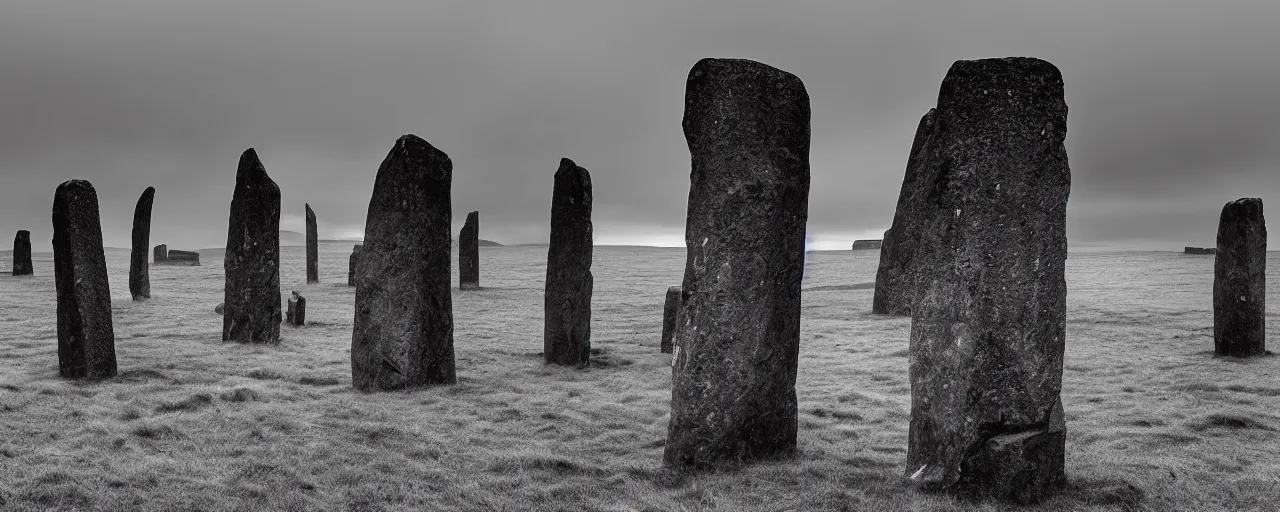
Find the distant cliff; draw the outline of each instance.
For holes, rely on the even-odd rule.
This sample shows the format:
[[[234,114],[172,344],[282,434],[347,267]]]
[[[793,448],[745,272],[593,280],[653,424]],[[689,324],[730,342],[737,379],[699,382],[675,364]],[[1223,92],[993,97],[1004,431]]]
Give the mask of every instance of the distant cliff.
[[[875,240],[855,240],[852,246],[852,250],[877,250],[881,248],[883,240],[877,239]]]

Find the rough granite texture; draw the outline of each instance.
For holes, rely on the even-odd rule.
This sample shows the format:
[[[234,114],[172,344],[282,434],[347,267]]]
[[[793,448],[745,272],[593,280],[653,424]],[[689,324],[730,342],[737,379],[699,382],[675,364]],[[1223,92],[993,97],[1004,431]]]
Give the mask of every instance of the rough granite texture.
[[[243,343],[278,344],[280,325],[282,321],[279,270],[279,243],[280,189],[267,173],[254,149],[250,148],[243,153],[240,159],[230,211],[228,236],[224,261],[225,276],[223,341],[234,341]],[[169,251],[171,260],[177,251]]]
[[[13,253],[12,276],[24,276],[33,275],[33,266],[31,258],[31,251],[30,232],[27,230],[18,230],[15,236]]]
[[[467,217],[458,237],[460,289],[479,289],[479,270],[478,211],[473,211],[468,213]]]
[[[364,243],[358,253],[356,272],[355,314],[351,353],[353,386],[360,391],[392,390],[435,384],[456,383],[451,293],[451,190],[452,162],[448,156],[417,136],[403,135],[379,167],[367,214]]]
[[[136,301],[150,297],[148,256],[150,227],[155,189],[147,186],[139,199],[135,208],[132,230],[132,242],[129,281],[129,287],[132,299]]]
[[[1217,235],[1217,248],[1215,260],[1215,276],[1213,293],[1215,353],[1219,355],[1245,357],[1265,354],[1265,282],[1267,237],[1262,200],[1258,198],[1243,198],[1226,204],[1222,210]]]
[[[1060,396],[1065,335],[1066,210],[1071,180],[1065,145],[1067,114],[1061,73],[1054,65],[1038,59],[1010,58],[955,62],[942,82],[932,129],[923,145],[919,172],[929,178],[921,204],[930,206],[918,231],[908,236],[931,250],[916,252],[920,280],[912,310],[909,364],[912,398],[906,473],[917,488],[1023,503],[1039,502],[1065,484],[1064,460],[1065,426],[1062,421]]]
[[[681,286],[673,286],[668,288],[665,297],[663,323],[660,346],[660,353],[673,353],[673,341],[681,299]]]
[[[797,443],[797,401],[795,389],[800,331],[801,291],[810,180],[810,101],[802,81],[794,75],[754,61],[733,59],[703,59],[694,65],[687,79],[683,125],[692,165],[686,229],[687,260],[682,286],[682,305],[675,331],[671,412],[664,458],[667,465],[700,468],[793,454]]]
[[[96,191],[88,181],[72,180],[63,183],[56,189],[52,217],[54,231],[53,244],[57,306],[57,325],[59,372],[62,377],[72,379],[100,379],[115,376],[117,371],[111,303]]]
[[[590,338],[591,306],[593,283],[591,268],[593,252],[592,215],[592,187],[590,173],[567,158],[563,158],[554,177],[547,269],[544,296],[544,358],[547,363],[583,367],[589,365],[591,345]]]
[[[919,242],[919,233],[932,221],[927,217],[934,213],[933,205],[926,202],[931,188],[938,178],[934,175],[939,167],[922,167],[929,140],[934,128],[936,109],[930,109],[920,120],[910,152],[902,185],[891,227],[885,232],[882,240],[872,306],[872,313],[901,316],[911,316],[917,273],[914,265],[917,250],[934,250],[940,248],[923,246]]]
[[[306,242],[306,266],[307,284],[320,283],[318,269],[318,238],[315,213],[308,204],[305,204]]]

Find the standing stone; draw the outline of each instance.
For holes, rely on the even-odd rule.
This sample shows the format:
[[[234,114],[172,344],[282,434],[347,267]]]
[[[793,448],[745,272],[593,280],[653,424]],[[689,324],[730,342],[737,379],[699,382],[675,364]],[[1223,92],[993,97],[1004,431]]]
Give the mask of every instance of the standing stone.
[[[378,170],[366,219],[365,238],[357,259],[354,327],[351,351],[353,386],[362,391],[391,390],[434,384],[456,383],[450,277],[451,197],[452,162],[448,156],[417,136],[405,135],[399,139]]]
[[[355,278],[359,252],[362,246],[359,244],[353,245],[353,250],[349,258],[349,265],[348,286],[355,287]]]
[[[1265,282],[1267,237],[1262,200],[1258,198],[1243,198],[1226,204],[1222,210],[1217,236],[1213,306],[1215,353],[1219,355],[1245,357],[1265,354]]]
[[[479,289],[479,283],[478,211],[473,211],[468,213],[465,223],[459,234],[459,257],[460,289]]]
[[[166,261],[168,258],[168,252],[166,244],[162,244],[155,246],[153,252],[153,263],[160,263]]]
[[[115,376],[117,371],[109,287],[96,191],[88,181],[72,180],[63,183],[56,189],[52,217],[54,229],[53,243],[57,305],[57,321],[59,372],[62,377],[72,379],[99,379]]]
[[[882,240],[872,306],[872,313],[901,316],[911,315],[917,270],[914,266],[917,250],[930,250],[943,248],[921,246],[917,236],[931,221],[932,205],[925,202],[936,180],[936,170],[922,167],[929,139],[934,129],[936,110],[931,108],[920,120],[910,152],[894,217],[890,228],[885,232]]]
[[[754,61],[730,59],[703,59],[693,66],[687,79],[683,126],[692,161],[686,237],[687,259],[682,288],[682,304],[674,339],[672,410],[664,456],[667,465],[702,467],[790,454],[796,449],[797,421],[796,381],[799,343],[801,296],[810,177],[810,100],[802,81],[794,75]]]
[[[147,186],[137,203],[133,220],[131,258],[129,284],[131,296],[136,301],[150,297],[148,259],[149,237],[152,209],[155,189]]]
[[[665,298],[663,323],[660,349],[661,353],[673,353],[673,340],[674,334],[677,324],[677,320],[681,299],[681,287],[677,286],[668,287]]]
[[[589,364],[591,346],[590,340],[591,301],[593,290],[591,267],[593,252],[592,220],[592,189],[590,172],[563,157],[554,178],[547,270],[544,295],[544,356],[547,363],[584,367]]]
[[[306,301],[304,297],[300,295],[297,291],[293,291],[291,297],[287,303],[287,311],[286,322],[293,326],[305,326],[305,313]]]
[[[243,153],[240,159],[230,211],[229,229],[224,262],[225,276],[223,341],[271,344],[278,344],[281,319],[279,275],[279,243],[280,189],[267,173],[254,149],[250,148]]]
[[[308,204],[305,205],[306,227],[306,261],[307,283],[319,283],[318,264],[318,239],[315,214]]]
[[[13,254],[12,275],[19,276],[33,275],[33,267],[31,257],[31,251],[30,232],[27,230],[18,230],[15,236]]]
[[[955,62],[942,82],[933,127],[924,146],[919,172],[932,178],[932,186],[924,187],[920,230],[895,235],[897,243],[909,237],[930,250],[917,250],[913,266],[920,274],[911,310],[910,369],[912,404],[906,474],[917,488],[1022,503],[1039,502],[1065,484],[1064,455],[1065,427],[1060,397],[1065,336],[1066,211],[1071,179],[1065,145],[1067,113],[1061,72],[1052,64],[1030,57]]]

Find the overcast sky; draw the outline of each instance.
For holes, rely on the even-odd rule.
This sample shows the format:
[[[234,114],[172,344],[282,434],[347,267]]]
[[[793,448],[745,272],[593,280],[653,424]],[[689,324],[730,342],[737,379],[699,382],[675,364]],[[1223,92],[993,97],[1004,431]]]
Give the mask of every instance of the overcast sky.
[[[223,246],[238,156],[252,146],[282,190],[282,229],[303,231],[304,202],[318,213],[320,238],[359,237],[378,165],[400,135],[414,132],[448,154],[453,160],[454,232],[471,209],[481,211],[481,237],[505,243],[546,243],[554,172],[561,157],[570,157],[593,174],[595,233],[599,244],[682,245],[690,163],[681,128],[683,88],[689,68],[701,57],[752,58],[798,75],[806,84],[813,106],[809,231],[824,248],[846,248],[854,238],[877,238],[890,224],[915,126],[923,113],[935,105],[939,84],[953,60],[1033,55],[1062,69],[1069,112],[1067,144],[1073,178],[1067,229],[1072,246],[1179,248],[1184,245],[1212,245],[1222,204],[1251,195],[1280,206],[1280,3],[1175,1],[719,1],[345,1],[5,0],[0,8],[0,234],[29,228],[37,251],[49,250],[53,190],[67,178],[89,179],[98,190],[106,245],[127,248],[133,207],[145,186],[156,187],[151,241],[185,249]]]

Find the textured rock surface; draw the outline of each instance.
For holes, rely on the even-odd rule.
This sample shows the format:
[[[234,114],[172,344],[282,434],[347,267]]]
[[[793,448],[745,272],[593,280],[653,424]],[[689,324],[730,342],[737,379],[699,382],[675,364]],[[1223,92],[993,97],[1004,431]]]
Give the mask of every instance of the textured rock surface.
[[[18,230],[15,235],[13,252],[12,275],[17,276],[33,275],[33,267],[31,257],[31,251],[30,232],[27,230]]]
[[[279,243],[280,189],[267,173],[254,149],[250,148],[243,153],[240,159],[230,211],[229,228],[224,264],[225,276],[223,341],[235,341],[243,343],[278,343],[281,318],[281,303],[279,279]],[[177,251],[170,251],[171,260]]]
[[[166,261],[168,252],[167,245],[164,244],[156,245],[153,251],[153,263],[160,263]]]
[[[802,81],[794,75],[754,61],[731,59],[702,59],[691,70],[687,80],[683,126],[692,161],[686,237],[688,255],[682,286],[682,305],[674,341],[672,407],[664,458],[668,465],[703,467],[794,453],[796,445],[797,407],[795,388],[799,342],[801,295],[809,185],[810,101]]]
[[[1243,357],[1265,354],[1265,282],[1267,237],[1262,200],[1257,198],[1244,198],[1226,204],[1222,210],[1218,229],[1213,297],[1215,354]]]
[[[885,232],[881,245],[872,308],[872,313],[902,316],[910,315],[915,289],[917,249],[932,250],[941,248],[921,246],[918,240],[919,233],[929,225],[934,208],[926,202],[930,189],[935,185],[937,167],[927,168],[922,166],[930,138],[934,129],[935,109],[930,109],[920,120],[910,152],[902,185],[891,227]]]
[[[319,283],[318,262],[318,237],[315,213],[307,203],[305,209],[306,235],[306,267],[307,283]]]
[[[110,294],[103,246],[98,202],[95,189],[88,181],[71,180],[61,184],[56,190],[52,216],[54,231],[53,243],[57,305],[57,321],[59,372],[62,377],[75,379],[84,378],[97,379],[111,377],[117,372]]]
[[[366,219],[365,238],[357,260],[354,327],[351,353],[354,388],[365,391],[389,390],[433,384],[456,383],[450,277],[451,273],[451,187],[452,163],[448,156],[417,136],[405,135],[399,139],[379,168]]]
[[[592,220],[592,189],[590,173],[569,159],[563,158],[554,177],[547,270],[544,295],[544,356],[547,363],[578,366],[589,365],[591,345],[590,340],[591,302],[593,290],[593,277],[591,271],[593,251]]]
[[[349,265],[348,286],[355,286],[355,278],[359,252],[362,246],[358,244],[353,246],[353,250],[349,258]]]
[[[677,286],[668,287],[665,298],[664,309],[663,324],[660,348],[661,353],[672,353],[673,347],[674,332],[677,325],[677,320],[681,299],[681,287]]]
[[[464,226],[460,231],[458,239],[459,261],[460,289],[479,289],[479,272],[478,211],[473,211],[468,213]]]
[[[927,220],[916,233],[903,233],[896,242],[908,237],[932,249],[915,253],[919,271],[910,342],[911,415],[906,472],[917,487],[1024,503],[1039,501],[1065,484],[1060,393],[1065,342],[1065,215],[1071,180],[1065,145],[1067,114],[1061,74],[1052,64],[1038,59],[1012,58],[955,62],[942,83],[933,128],[920,156],[919,172],[931,177],[921,204],[933,209],[920,215]]]
[[[132,241],[129,286],[132,299],[136,301],[150,297],[148,258],[150,226],[155,189],[147,186],[137,203],[135,209],[132,230]]]
[[[305,326],[306,299],[296,291],[293,291],[287,303],[286,322],[291,325],[296,326]]]

